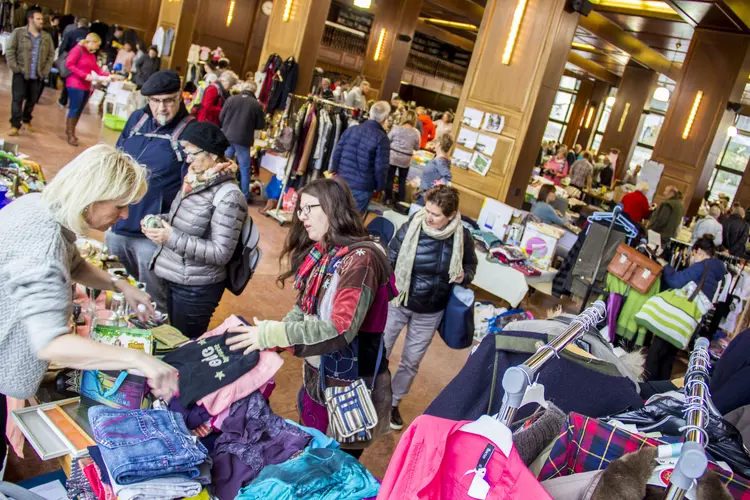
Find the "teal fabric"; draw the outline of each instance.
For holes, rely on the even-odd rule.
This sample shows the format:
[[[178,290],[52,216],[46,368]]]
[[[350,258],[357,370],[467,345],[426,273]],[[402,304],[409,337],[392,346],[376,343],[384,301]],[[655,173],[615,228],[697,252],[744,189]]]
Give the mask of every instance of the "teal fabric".
[[[257,478],[241,490],[235,500],[267,499],[282,500],[358,500],[363,498],[376,497],[379,491],[379,482],[355,459],[343,451],[320,448],[305,450],[301,455],[280,464],[266,466]]]
[[[317,429],[304,426],[286,418],[285,420],[289,424],[295,426],[312,436],[313,438],[308,447],[312,449],[320,448],[335,449],[339,449],[340,445],[337,441],[326,435]]]

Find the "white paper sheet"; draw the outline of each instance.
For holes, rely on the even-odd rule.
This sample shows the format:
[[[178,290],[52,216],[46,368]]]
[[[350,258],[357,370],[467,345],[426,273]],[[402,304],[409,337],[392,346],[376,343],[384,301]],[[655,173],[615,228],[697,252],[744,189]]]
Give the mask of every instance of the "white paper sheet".
[[[56,480],[51,482],[31,488],[30,491],[48,500],[67,500],[67,493],[65,488],[60,481]]]
[[[645,162],[639,176],[639,182],[647,182],[649,186],[649,190],[646,196],[649,202],[652,203],[655,194],[664,169],[664,165],[650,160]]]
[[[468,149],[474,149],[477,143],[478,133],[464,127],[461,127],[456,143]]]
[[[505,117],[497,114],[487,113],[484,118],[482,129],[493,133],[500,134],[503,130],[505,121]]]
[[[484,112],[476,109],[467,107],[464,111],[464,115],[462,121],[462,123],[473,128],[478,129],[481,127],[484,115]]]
[[[452,166],[463,169],[468,170],[470,161],[471,163],[472,153],[459,148],[455,148],[452,156],[451,163]]]
[[[479,152],[491,157],[494,154],[497,143],[497,139],[493,137],[489,136],[485,134],[478,134],[477,141],[476,145],[474,149]]]
[[[481,230],[490,231],[500,239],[504,239],[509,225],[516,209],[512,207],[492,198],[485,198],[477,222]]]

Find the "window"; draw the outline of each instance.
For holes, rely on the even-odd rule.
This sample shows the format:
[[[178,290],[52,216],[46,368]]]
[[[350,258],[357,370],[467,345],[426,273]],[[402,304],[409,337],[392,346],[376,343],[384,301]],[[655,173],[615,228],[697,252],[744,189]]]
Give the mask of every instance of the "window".
[[[565,89],[577,92],[580,85],[580,81],[575,78],[567,76],[562,76],[560,81],[559,88],[561,89]]]
[[[630,168],[634,168],[637,164],[643,166],[646,161],[650,160],[653,152],[653,148],[647,148],[637,145],[632,155],[630,164]]]
[[[602,112],[600,119],[597,125],[596,131],[602,134],[605,132],[609,118],[611,114],[612,110],[612,106],[608,104],[605,104],[605,108]]]
[[[563,125],[557,122],[549,121],[546,128],[544,133],[543,140],[548,141],[552,140],[556,142],[560,140],[563,134]]]
[[[719,165],[738,172],[744,172],[747,166],[748,161],[750,158],[750,135],[746,135],[742,133],[738,133],[738,135],[729,139]]]
[[[638,143],[647,145],[653,147],[655,144],[663,123],[664,121],[664,116],[654,113],[646,113],[644,119],[640,134],[639,133]]]
[[[558,90],[550,115],[550,119],[565,122],[567,121],[572,110],[576,95]]]
[[[592,142],[591,149],[593,151],[598,151],[599,147],[601,144],[603,136],[603,134],[597,132],[594,136],[594,138]]]
[[[733,200],[738,189],[742,176],[738,174],[722,170],[716,169],[714,171],[709,186],[710,195],[709,198],[710,201],[717,201],[720,194],[725,194],[732,200]]]
[[[718,163],[715,168],[709,183],[710,200],[718,199],[718,194],[725,194],[733,200],[745,170],[750,159],[750,117],[740,116],[737,121],[738,135],[727,139]]]
[[[562,141],[564,135],[571,115],[576,98],[576,93],[580,84],[579,80],[571,77],[563,76],[561,79],[558,92],[556,94],[544,135],[544,140],[550,140],[558,142]]]

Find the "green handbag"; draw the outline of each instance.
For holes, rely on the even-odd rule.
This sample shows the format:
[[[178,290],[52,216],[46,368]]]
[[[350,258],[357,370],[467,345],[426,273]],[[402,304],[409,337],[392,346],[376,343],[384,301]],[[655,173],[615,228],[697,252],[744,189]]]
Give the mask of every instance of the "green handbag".
[[[635,316],[636,323],[664,340],[681,349],[686,348],[703,316],[713,307],[712,303],[702,291],[709,270],[707,265],[698,286],[692,281],[679,289],[668,290],[653,296],[646,301],[639,312]]]

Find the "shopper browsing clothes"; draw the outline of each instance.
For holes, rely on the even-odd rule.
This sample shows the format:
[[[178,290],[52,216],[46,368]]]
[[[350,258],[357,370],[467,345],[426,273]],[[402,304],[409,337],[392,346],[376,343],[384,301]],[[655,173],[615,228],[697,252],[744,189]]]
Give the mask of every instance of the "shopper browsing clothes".
[[[66,66],[71,73],[66,80],[66,86],[68,93],[69,105],[66,122],[66,133],[68,145],[79,146],[79,141],[75,134],[77,124],[90,96],[93,81],[108,81],[109,73],[99,68],[95,55],[101,44],[101,38],[96,33],[89,33],[86,38],[74,47],[69,54],[66,61]]]
[[[390,113],[390,105],[384,101],[379,101],[374,104],[370,110],[370,119],[358,126],[346,128],[333,153],[332,164],[330,171],[337,174],[348,184],[360,213],[365,214],[369,205],[370,200],[374,193],[383,191],[389,166],[390,152],[390,142],[384,128]]]
[[[369,389],[374,375],[376,379],[371,396],[378,418],[378,425],[373,429],[371,440],[340,444],[357,458],[363,449],[387,429],[391,398],[390,374],[384,358],[383,331],[387,314],[387,302],[393,297],[388,281],[393,271],[382,248],[368,237],[351,194],[344,183],[336,179],[321,179],[312,182],[300,191],[291,228],[280,257],[280,262],[289,262],[290,268],[278,278],[282,286],[288,278],[294,277],[294,286],[299,299],[283,321],[261,321],[255,326],[237,328],[238,335],[227,340],[232,350],[245,349],[246,354],[256,350],[293,346],[295,355],[304,358],[303,385],[299,398],[301,423],[325,433],[329,428],[326,406],[320,379],[320,368],[325,369],[325,385],[343,387],[362,377]]]
[[[8,135],[17,136],[23,124],[29,132],[33,132],[31,125],[33,111],[42,88],[43,82],[51,70],[54,60],[54,48],[52,39],[48,33],[43,30],[43,16],[41,10],[37,7],[31,7],[26,12],[27,25],[14,30],[10,38],[5,54],[8,67],[13,73],[12,82],[11,129]]]
[[[223,294],[227,275],[226,267],[234,252],[247,212],[247,203],[235,180],[236,165],[226,162],[223,155],[230,143],[219,128],[211,123],[200,122],[190,125],[182,135],[182,143],[189,167],[180,192],[175,199],[168,214],[161,216],[157,213],[159,227],[149,227],[148,217],[142,221],[142,230],[145,236],[159,246],[154,258],[154,272],[166,284],[167,311],[172,325],[189,338],[197,338],[206,332],[212,316]]]
[[[395,270],[396,286],[400,294],[388,307],[388,316],[384,334],[387,353],[389,359],[401,331],[406,326],[406,336],[400,364],[392,379],[392,410],[390,420],[390,427],[398,431],[403,428],[404,423],[398,407],[400,402],[407,394],[416,376],[421,362],[441,321],[450,297],[453,284],[467,285],[473,281],[478,263],[471,234],[461,223],[461,216],[458,210],[459,194],[455,188],[442,185],[430,189],[425,196],[425,206],[401,227],[389,246],[389,259]]]
[[[147,167],[150,173],[148,191],[142,200],[130,207],[128,216],[106,233],[106,243],[111,253],[117,255],[130,274],[146,284],[147,290],[161,311],[165,310],[166,301],[163,285],[149,267],[157,246],[143,235],[140,222],[147,214],[163,214],[169,212],[171,204],[179,190],[187,170],[184,152],[178,140],[192,118],[187,112],[181,98],[180,78],[172,69],[156,72],[147,82],[140,92],[148,98],[148,105],[130,116],[117,142],[117,147],[135,158],[141,164]]]
[[[207,86],[201,100],[197,114],[198,121],[207,121],[220,126],[220,113],[225,102],[229,97],[229,92],[239,79],[233,71],[224,71],[217,81]]]
[[[152,391],[157,397],[169,399],[177,390],[176,370],[160,361],[137,350],[120,348],[95,342],[71,333],[71,286],[73,282],[101,290],[115,290],[123,294],[125,299],[142,320],[153,314],[150,296],[123,280],[119,280],[82,259],[75,245],[76,234],[84,235],[91,230],[105,231],[121,218],[127,217],[129,205],[139,201],[146,192],[147,172],[130,156],[105,145],[97,145],[86,150],[59,171],[41,194],[27,194],[0,210],[0,237],[4,243],[0,246],[1,277],[0,282],[0,366],[0,428],[6,428],[5,396],[26,399],[35,395],[50,362],[77,369],[127,370],[135,369],[145,374]],[[0,461],[5,455],[5,438],[0,443]]]
[[[399,125],[392,128],[388,135],[390,142],[390,164],[385,188],[387,204],[395,201],[404,202],[406,194],[406,181],[413,154],[419,147],[421,138],[419,133],[416,129],[417,115],[412,111],[408,111],[404,113]],[[398,192],[397,197],[394,201],[393,192],[393,182],[398,172]]]

